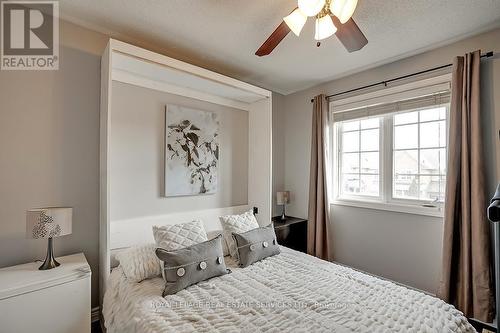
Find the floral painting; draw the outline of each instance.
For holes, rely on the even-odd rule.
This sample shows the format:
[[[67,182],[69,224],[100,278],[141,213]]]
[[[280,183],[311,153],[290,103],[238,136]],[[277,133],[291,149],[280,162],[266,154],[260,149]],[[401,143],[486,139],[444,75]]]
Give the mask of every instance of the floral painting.
[[[215,193],[217,189],[217,172],[219,157],[219,143],[218,139],[219,124],[217,114],[213,112],[202,111],[175,105],[167,105],[166,109],[165,172],[165,193],[166,197],[176,196],[206,194]]]

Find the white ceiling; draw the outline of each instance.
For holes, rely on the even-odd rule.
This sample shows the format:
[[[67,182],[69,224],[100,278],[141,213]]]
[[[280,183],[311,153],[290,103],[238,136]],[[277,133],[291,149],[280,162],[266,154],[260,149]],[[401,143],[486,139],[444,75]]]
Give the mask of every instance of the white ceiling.
[[[259,58],[253,54],[256,50],[281,21],[296,5],[296,0],[129,0],[60,0],[61,18],[116,36],[125,36],[149,45],[168,50],[168,55],[277,92],[288,94],[379,64],[384,63],[468,36],[500,26],[500,0],[359,0],[354,18],[370,42],[362,51],[349,54],[334,36],[324,41],[318,49],[313,38],[314,26],[311,17],[299,38],[290,33],[270,56]]]

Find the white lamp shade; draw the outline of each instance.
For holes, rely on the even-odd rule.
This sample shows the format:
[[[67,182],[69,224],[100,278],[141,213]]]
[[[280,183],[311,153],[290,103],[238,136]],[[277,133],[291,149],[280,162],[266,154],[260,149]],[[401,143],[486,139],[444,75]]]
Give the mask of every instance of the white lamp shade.
[[[310,16],[314,16],[318,14],[323,8],[325,5],[326,1],[324,0],[298,0],[298,6],[299,8],[305,15]]]
[[[337,29],[334,24],[330,15],[326,15],[318,19],[316,19],[316,24],[315,39],[318,40],[322,40],[329,37],[334,34],[337,30]]]
[[[48,208],[37,208],[28,210],[26,214],[26,234],[27,238],[51,238],[71,234],[72,232],[72,208],[64,207],[50,207]]]
[[[288,191],[279,191],[281,192],[277,192],[277,205],[284,205],[289,203],[290,201],[290,192]]]
[[[330,10],[339,20],[339,21],[343,24],[349,20],[352,16],[356,8],[358,0],[335,0],[333,1],[332,1],[330,6]]]
[[[296,8],[291,14],[287,16],[283,19],[288,26],[296,36],[299,36],[301,31],[307,20],[307,15],[306,15],[298,8]]]

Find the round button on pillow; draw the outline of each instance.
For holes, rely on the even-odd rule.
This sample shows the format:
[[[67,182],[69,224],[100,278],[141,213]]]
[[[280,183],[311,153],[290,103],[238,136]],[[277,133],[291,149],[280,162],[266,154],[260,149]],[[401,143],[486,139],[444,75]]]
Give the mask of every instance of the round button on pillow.
[[[268,242],[266,241],[265,240],[262,244],[264,248],[267,248],[268,246]]]
[[[199,265],[200,269],[204,270],[208,267],[207,266],[206,262],[202,261]]]
[[[176,272],[177,276],[181,277],[185,275],[185,269],[181,267],[182,268],[178,268]]]

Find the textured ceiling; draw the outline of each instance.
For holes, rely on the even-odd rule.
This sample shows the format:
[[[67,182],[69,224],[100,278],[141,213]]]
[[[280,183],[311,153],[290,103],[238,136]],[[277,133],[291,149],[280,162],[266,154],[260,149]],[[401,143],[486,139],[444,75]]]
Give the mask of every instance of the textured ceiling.
[[[60,0],[61,18],[116,36],[126,36],[142,43],[168,50],[168,55],[277,92],[287,94],[382,63],[420,52],[426,49],[500,26],[500,0],[360,0],[354,18],[369,40],[369,44],[361,51],[349,54],[334,36],[324,41],[318,49],[313,38],[314,28],[313,19],[309,19],[300,37],[289,34],[270,56],[260,58],[254,55],[255,51],[280,22],[296,5],[295,0],[136,0],[132,1],[116,0]]]

